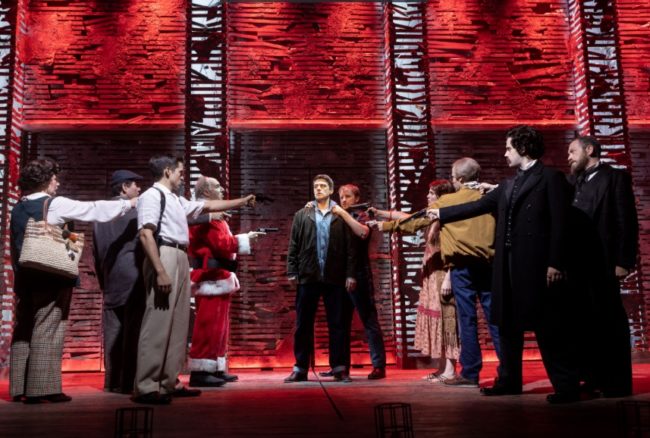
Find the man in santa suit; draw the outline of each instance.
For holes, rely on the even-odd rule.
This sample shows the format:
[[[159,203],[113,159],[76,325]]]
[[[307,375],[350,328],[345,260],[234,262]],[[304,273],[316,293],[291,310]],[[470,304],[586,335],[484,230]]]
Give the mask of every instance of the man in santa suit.
[[[191,275],[192,290],[196,299],[196,316],[194,324],[191,349],[189,354],[190,386],[197,387],[214,387],[238,380],[237,376],[227,373],[226,357],[229,334],[229,319],[231,295],[241,288],[235,272],[237,264],[236,259],[237,254],[251,254],[250,241],[265,233],[255,232],[233,235],[222,213],[214,214],[201,216],[189,225],[190,241],[188,252],[192,269]],[[195,197],[199,200],[223,200],[223,189],[217,179],[201,176],[195,185]]]

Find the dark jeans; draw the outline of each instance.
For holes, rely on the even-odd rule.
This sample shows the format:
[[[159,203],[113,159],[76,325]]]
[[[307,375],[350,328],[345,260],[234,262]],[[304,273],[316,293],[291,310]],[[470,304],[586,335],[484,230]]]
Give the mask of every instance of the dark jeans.
[[[467,379],[478,381],[479,375],[482,368],[482,358],[478,335],[476,300],[479,300],[488,323],[489,330],[498,358],[501,359],[501,347],[498,326],[490,324],[491,286],[491,267],[486,264],[477,264],[464,267],[456,267],[451,270],[452,291],[455,298],[461,347],[459,361],[462,367],[461,376]]]
[[[360,319],[363,324],[368,341],[372,364],[376,368],[382,368],[386,366],[386,356],[383,335],[378,319],[377,309],[375,305],[374,288],[372,278],[367,275],[357,275],[357,286],[354,292],[350,293],[349,296],[359,315]],[[349,336],[353,315],[353,309],[349,310],[347,318],[347,327],[348,339],[346,355],[348,360],[347,365],[350,366],[350,349]]]
[[[345,370],[347,365],[346,352],[346,347],[349,343],[349,338],[346,331],[346,324],[345,320],[346,308],[350,307],[345,287],[318,282],[318,283],[299,284],[296,297],[296,329],[294,337],[294,352],[296,360],[294,371],[306,372],[309,368],[314,348],[314,324],[319,301],[322,295],[325,308],[329,334],[329,355],[331,368],[336,372]]]

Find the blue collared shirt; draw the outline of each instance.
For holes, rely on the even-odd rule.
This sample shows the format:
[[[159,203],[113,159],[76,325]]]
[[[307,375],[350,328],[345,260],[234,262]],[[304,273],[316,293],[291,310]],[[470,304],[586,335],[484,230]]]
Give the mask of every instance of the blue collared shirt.
[[[330,232],[330,227],[333,215],[331,211],[332,207],[337,204],[330,200],[328,208],[324,213],[319,209],[316,201],[313,201],[315,212],[315,218],[317,234],[317,254],[321,277],[324,277],[324,270],[327,256]]]

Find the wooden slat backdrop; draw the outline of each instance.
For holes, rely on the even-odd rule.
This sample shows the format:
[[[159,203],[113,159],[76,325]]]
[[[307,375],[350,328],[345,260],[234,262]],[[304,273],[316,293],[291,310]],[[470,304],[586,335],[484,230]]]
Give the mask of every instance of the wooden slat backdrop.
[[[631,280],[640,287],[640,293],[626,296],[626,304],[636,347],[647,350],[649,344],[650,328],[650,298],[647,293],[650,289],[650,119],[650,70],[647,63],[650,58],[650,37],[648,31],[650,27],[650,8],[647,4],[632,0],[617,0],[619,36],[627,115],[628,115],[631,160],[640,226],[640,264],[637,278]]]
[[[380,2],[321,3],[232,3],[228,5],[228,101],[229,121],[257,119],[285,119],[289,120],[318,119],[385,119],[384,89],[382,11]]]
[[[153,183],[147,165],[150,156],[159,153],[166,153],[181,156],[185,151],[183,133],[176,131],[134,132],[112,132],[76,133],[68,132],[35,134],[30,137],[26,159],[49,157],[55,159],[62,167],[60,178],[61,184],[58,195],[85,201],[110,198],[109,180],[113,171],[119,169],[129,169],[144,176],[143,191]],[[77,229],[85,233],[86,243],[80,264],[80,273],[81,285],[74,291],[64,351],[64,369],[99,369],[101,354],[101,312],[102,294],[98,287],[93,267],[92,246],[92,224],[77,223]]]
[[[65,129],[65,125],[76,123],[92,128],[95,124],[103,127],[153,123],[161,126],[182,127],[184,114],[185,40],[186,27],[185,2],[180,0],[99,1],[70,0],[33,0],[23,3],[29,12],[26,28],[38,30],[24,34],[25,92],[24,120],[30,129]]]
[[[436,124],[456,121],[502,123],[508,125],[527,120],[536,123],[575,123],[571,59],[568,52],[567,41],[569,32],[565,2],[561,0],[521,0],[505,2],[432,0],[428,3],[428,22],[427,26],[431,91],[432,122]]]
[[[231,151],[231,185],[232,197],[254,192],[261,192],[275,200],[271,203],[262,203],[253,211],[244,210],[230,221],[233,232],[237,233],[268,226],[278,227],[280,231],[261,238],[254,246],[254,255],[240,257],[239,275],[242,291],[235,295],[232,312],[230,354],[232,366],[258,367],[293,366],[293,330],[295,322],[295,290],[289,286],[286,276],[286,256],[293,215],[313,197],[311,186],[312,178],[319,173],[328,173],[334,180],[336,187],[349,182],[358,184],[362,191],[363,198],[383,207],[386,199],[386,170],[385,133],[381,131],[367,133],[336,131],[298,133],[290,131],[273,133],[235,132]],[[394,363],[392,312],[390,289],[390,268],[387,237],[378,235],[373,238],[371,249],[377,303],[381,325],[384,331],[389,362]],[[369,357],[361,324],[355,315],[352,347],[354,364],[369,364]],[[327,330],[321,305],[316,328],[316,364],[327,365]]]

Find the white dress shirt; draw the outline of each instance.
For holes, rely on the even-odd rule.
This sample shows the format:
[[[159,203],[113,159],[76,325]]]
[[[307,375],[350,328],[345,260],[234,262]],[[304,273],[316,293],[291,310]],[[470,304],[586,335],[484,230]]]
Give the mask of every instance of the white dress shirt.
[[[62,226],[66,221],[76,220],[88,222],[108,222],[118,217],[122,216],[132,208],[130,202],[124,199],[104,201],[79,201],[60,196],[51,200],[48,206],[47,223]],[[44,192],[38,192],[25,196],[26,199],[31,200],[38,199],[49,195]]]
[[[160,217],[160,212],[161,202],[160,193],[155,188],[159,189],[165,194],[166,200],[159,235],[165,240],[174,243],[185,245],[189,244],[189,232],[187,220],[188,216],[198,217],[201,213],[205,203],[201,201],[190,201],[173,193],[166,187],[159,183],[155,183],[153,187],[144,192],[138,199],[137,207],[138,211],[138,230],[149,224],[157,227]]]

